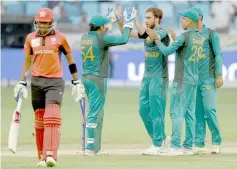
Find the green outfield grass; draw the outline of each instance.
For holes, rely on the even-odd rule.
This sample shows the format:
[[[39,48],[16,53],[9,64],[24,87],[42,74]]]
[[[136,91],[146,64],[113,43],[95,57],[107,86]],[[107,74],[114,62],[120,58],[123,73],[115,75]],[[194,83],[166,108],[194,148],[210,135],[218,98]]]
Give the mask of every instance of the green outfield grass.
[[[120,145],[124,145],[134,147],[147,147],[151,144],[142,122],[138,113],[138,97],[139,89],[114,89],[110,88],[108,92],[105,108],[104,126],[102,144],[106,147],[120,147]],[[167,158],[161,157],[121,156],[117,157],[113,156],[103,157],[88,157],[66,156],[60,157],[60,161],[57,168],[65,168],[69,169],[76,168],[94,168],[98,169],[113,168],[122,168],[127,169],[151,167],[155,168],[162,167],[162,169],[167,168],[176,168],[176,166],[182,167],[184,169],[193,168],[211,168],[215,169],[222,168],[226,168],[231,169],[237,166],[237,155],[222,155],[214,156],[208,155],[206,156],[180,157]],[[221,131],[223,138],[223,144],[227,146],[229,145],[233,145],[237,146],[237,89],[220,89],[218,95],[217,104],[218,116],[220,123]],[[70,147],[70,145],[80,145],[81,122],[79,105],[75,104],[72,98],[70,89],[66,89],[62,109],[62,115],[63,119],[61,143],[61,147]],[[34,138],[31,133],[34,131],[33,125],[34,114],[31,105],[31,100],[29,98],[23,102],[22,111],[21,127],[19,137],[19,150],[30,149],[35,151]],[[1,143],[3,151],[7,151],[7,140],[12,113],[16,105],[16,103],[13,98],[13,88],[2,88],[2,93],[1,98],[2,102],[1,119]],[[36,162],[36,158],[28,157],[4,157],[2,159],[2,165],[3,169],[28,168],[34,168],[34,163]],[[171,133],[171,127],[169,115],[169,96],[168,99],[166,114],[166,132],[169,136]],[[208,143],[210,140],[210,134],[208,131]]]
[[[148,156],[150,157],[144,156],[127,156],[125,157],[121,156],[89,157],[79,157],[73,156],[61,158],[56,167],[58,169],[149,169],[147,168],[154,169],[180,169],[178,168],[185,169],[235,169],[237,163],[236,156],[225,155],[214,156],[208,155],[204,157],[197,156],[183,157],[157,157]],[[3,159],[2,169],[21,169],[19,168],[29,169],[38,168],[31,165],[35,163],[35,158],[29,158],[15,157],[9,158],[4,157]]]

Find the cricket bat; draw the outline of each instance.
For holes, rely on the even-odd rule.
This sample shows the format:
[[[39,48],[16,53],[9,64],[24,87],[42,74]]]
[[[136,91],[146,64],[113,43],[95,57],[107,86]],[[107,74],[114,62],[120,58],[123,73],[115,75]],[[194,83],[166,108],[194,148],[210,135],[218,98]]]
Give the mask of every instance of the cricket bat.
[[[80,106],[82,118],[82,133],[81,138],[82,150],[84,153],[85,149],[85,141],[86,133],[85,135],[86,129],[86,124],[85,109],[85,97],[84,97],[80,100],[79,104],[80,102]]]
[[[13,113],[13,115],[10,127],[8,142],[8,146],[9,150],[13,152],[14,153],[16,153],[17,145],[18,136],[20,125],[21,115],[20,111],[22,103],[22,97],[20,97],[17,103],[17,105],[16,109]]]

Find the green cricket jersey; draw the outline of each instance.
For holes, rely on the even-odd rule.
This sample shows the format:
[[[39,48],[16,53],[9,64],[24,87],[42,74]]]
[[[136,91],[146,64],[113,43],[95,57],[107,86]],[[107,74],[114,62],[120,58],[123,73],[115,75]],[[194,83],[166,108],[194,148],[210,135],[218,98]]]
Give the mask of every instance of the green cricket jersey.
[[[104,35],[97,31],[90,31],[86,34],[83,35],[81,41],[81,52],[83,64],[83,75],[93,75],[104,78],[108,77],[108,65],[109,67],[108,49],[109,47],[114,46],[126,44],[129,38],[130,32],[130,28],[124,28],[123,35],[119,36],[119,37]]]
[[[144,77],[148,77],[150,78],[155,77],[159,77],[163,78],[164,77],[168,77],[168,58],[163,55],[158,48],[155,43],[156,42],[150,42],[145,39],[144,41],[145,51],[145,68]],[[163,42],[167,47],[169,44],[169,39],[167,31],[165,31],[161,28],[157,26],[154,28],[160,36],[162,40],[162,44]]]
[[[186,32],[181,34],[174,43],[173,43],[168,47],[167,47],[160,42],[157,45],[161,52],[166,56],[170,55],[171,54],[176,51],[175,73],[174,82],[181,83],[183,83],[193,85],[197,85],[198,81],[198,59],[204,57],[203,50],[204,38],[199,34],[197,29],[191,28],[189,28]]]
[[[198,66],[199,76],[199,80],[203,80],[207,79],[211,77],[222,76],[222,64],[223,62],[222,57],[223,59],[220,45],[220,41],[219,37],[215,31],[210,29],[203,25],[203,27],[201,31],[200,32],[201,35],[205,38],[203,50],[204,57],[200,58],[199,61]]]

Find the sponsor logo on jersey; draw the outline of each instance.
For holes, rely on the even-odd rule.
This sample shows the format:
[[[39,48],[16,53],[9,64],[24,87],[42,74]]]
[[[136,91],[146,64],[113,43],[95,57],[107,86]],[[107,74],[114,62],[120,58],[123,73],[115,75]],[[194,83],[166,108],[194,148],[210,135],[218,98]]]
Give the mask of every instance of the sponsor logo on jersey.
[[[35,56],[37,54],[54,54],[54,50],[35,50],[34,52]]]

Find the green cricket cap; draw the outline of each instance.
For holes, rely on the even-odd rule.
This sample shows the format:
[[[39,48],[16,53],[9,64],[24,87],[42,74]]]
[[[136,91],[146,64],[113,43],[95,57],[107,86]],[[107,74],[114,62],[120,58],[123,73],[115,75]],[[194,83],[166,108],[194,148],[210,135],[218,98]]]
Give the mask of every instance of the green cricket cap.
[[[92,16],[92,17],[90,21],[90,23],[91,23],[96,27],[98,27],[102,25],[107,24],[111,22],[111,19],[108,17],[99,15],[96,15]]]
[[[196,11],[188,9],[189,10],[183,11],[185,12],[180,12],[179,15],[186,17],[187,17],[193,21],[196,22],[198,22],[199,18],[199,15]]]
[[[192,7],[191,9],[190,7],[190,10],[194,10],[195,11],[201,16],[205,15],[204,14],[202,10],[200,8],[196,7]]]

